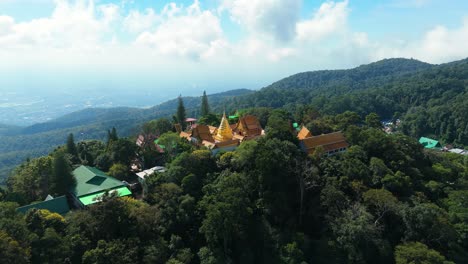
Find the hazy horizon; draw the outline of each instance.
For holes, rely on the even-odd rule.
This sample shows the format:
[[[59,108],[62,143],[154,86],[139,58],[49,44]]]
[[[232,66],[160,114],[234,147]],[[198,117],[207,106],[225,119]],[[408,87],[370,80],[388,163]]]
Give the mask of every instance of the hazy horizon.
[[[126,0],[0,0],[0,123],[32,124],[29,113],[54,112],[50,108],[72,105],[78,110],[87,105],[88,97],[105,99],[92,102],[92,106],[145,106],[154,105],[179,95],[197,95],[206,90],[208,94],[241,88],[259,89],[287,76],[304,71],[351,68],[386,58],[414,58],[434,65],[468,57],[468,2],[460,0],[443,1],[429,0],[336,1],[274,0],[176,0],[172,1]],[[44,114],[36,120],[40,122],[59,115]],[[39,108],[10,107],[38,103]]]

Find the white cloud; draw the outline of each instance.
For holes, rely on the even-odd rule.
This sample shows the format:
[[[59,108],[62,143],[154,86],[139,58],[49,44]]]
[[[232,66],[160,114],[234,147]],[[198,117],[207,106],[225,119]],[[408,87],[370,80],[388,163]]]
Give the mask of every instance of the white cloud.
[[[423,34],[420,38],[413,41],[409,41],[402,39],[396,39],[390,42],[383,43],[377,42],[368,45],[371,60],[378,60],[384,58],[397,57],[416,58],[416,59],[431,63],[443,63],[468,57],[468,50],[466,47],[466,43],[468,43],[468,17],[465,17],[458,28],[450,29],[444,26],[439,25],[434,27]]]
[[[312,19],[299,22],[297,25],[297,36],[299,40],[312,41],[318,41],[325,37],[337,32],[343,31],[346,29],[349,10],[348,5],[348,0],[341,2],[326,2],[321,5],[317,12],[313,15]]]
[[[34,19],[30,21],[17,23],[11,25],[11,19],[1,19],[10,24],[7,34],[0,35],[0,47],[13,49],[22,48],[38,49],[63,48],[95,48],[103,39],[106,34],[111,32],[110,24],[118,19],[118,7],[110,4],[95,6],[93,2],[81,0],[77,1],[73,4],[65,0],[55,0],[56,7],[51,16],[47,18]]]
[[[296,50],[292,48],[280,48],[278,49],[272,50],[268,55],[268,59],[271,61],[279,61],[285,58],[287,58],[296,55]]]
[[[468,39],[468,16],[463,21],[460,27],[452,30],[440,25],[427,32],[420,44],[412,50],[417,55],[411,55],[428,61],[440,63],[449,60],[453,60],[461,58],[468,57],[468,51],[467,47]]]
[[[140,33],[144,31],[152,29],[161,19],[152,8],[147,8],[143,13],[137,10],[133,10],[124,18],[123,25],[125,29],[132,33]]]
[[[14,24],[14,20],[12,17],[6,16],[0,16],[0,36],[9,34],[12,32]]]
[[[186,57],[197,60],[204,56],[208,56],[213,53],[217,46],[224,45],[223,34],[219,18],[210,11],[205,10],[201,10],[197,0],[192,5],[183,10],[182,8],[174,5],[165,7],[162,13],[166,16],[166,20],[161,23],[154,32],[145,32],[139,35],[136,41],[136,44],[155,48],[160,53],[164,55],[177,55],[182,57]]]
[[[112,23],[117,21],[120,20],[120,7],[114,4],[103,4],[105,5],[100,5],[98,8],[101,14],[102,14],[102,18],[103,22],[107,25],[112,24]]]
[[[185,76],[199,74],[198,79],[203,72],[232,73],[228,78],[241,79],[246,75],[253,79],[261,78],[258,74],[269,75],[272,81],[281,76],[307,70],[328,68],[347,67],[389,57],[412,57],[434,63],[444,62],[468,56],[468,51],[465,46],[468,41],[468,18],[457,28],[450,28],[440,25],[433,28],[414,40],[384,40],[374,39],[371,33],[351,28],[348,22],[350,10],[348,1],[334,2],[323,2],[307,19],[297,18],[301,0],[226,0],[222,2],[219,12],[203,9],[197,0],[188,6],[171,3],[159,10],[151,9],[125,11],[132,7],[129,0],[120,5],[99,4],[101,1],[81,0],[73,1],[57,0],[55,9],[50,16],[19,23],[11,16],[0,16],[0,69],[11,69],[12,65],[17,65],[20,70],[25,65],[31,69],[48,67],[60,70],[65,67],[88,70],[100,70],[119,69],[123,72],[158,72],[163,80],[172,73],[177,78],[183,71]],[[247,33],[233,41],[229,40],[231,36],[223,31],[221,20],[226,11],[232,19],[246,29]]]
[[[286,1],[282,0],[225,0],[221,6],[221,10],[228,10],[232,19],[249,30],[253,34],[262,34],[275,37],[274,39],[284,42],[293,39],[296,33],[296,23],[299,18],[299,16],[302,0],[290,0]]]

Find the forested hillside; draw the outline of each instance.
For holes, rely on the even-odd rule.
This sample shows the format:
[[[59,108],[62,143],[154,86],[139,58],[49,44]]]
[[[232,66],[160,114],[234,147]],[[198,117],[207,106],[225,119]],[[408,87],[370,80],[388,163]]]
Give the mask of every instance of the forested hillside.
[[[230,109],[249,107],[284,107],[293,113],[302,105],[312,105],[325,114],[338,114],[347,111],[354,111],[363,116],[374,111],[384,119],[392,119],[393,116],[403,118],[404,132],[414,137],[429,135],[440,139],[446,143],[452,143],[468,146],[468,68],[468,59],[440,65],[431,65],[414,60],[400,59],[388,59],[349,70],[325,71],[302,73],[286,78],[260,90],[252,95],[233,98],[229,105]]]
[[[433,65],[410,59],[388,59],[347,70],[335,70],[300,73],[281,80],[256,92],[243,89],[211,95],[212,108],[219,112],[225,109],[232,112],[238,109],[254,107],[283,107],[291,113],[297,112],[305,105],[312,106],[323,114],[338,114],[349,110],[356,112],[362,117],[372,112],[379,114],[382,119],[402,118],[402,131],[413,137],[428,136],[436,138],[447,144],[452,143],[459,147],[468,146],[468,123],[466,117],[468,113],[468,59],[440,65]],[[178,103],[175,99],[149,109],[118,108],[114,109],[87,109],[43,124],[39,124],[20,130],[13,128],[14,136],[0,136],[0,178],[4,178],[12,168],[27,157],[32,157],[46,153],[63,141],[68,133],[74,133],[78,140],[91,139],[103,139],[108,129],[116,127],[123,136],[127,136],[136,131],[139,124],[158,117],[171,117]],[[198,116],[200,97],[184,97],[188,115]],[[5,133],[12,133],[1,129]]]
[[[177,98],[148,109],[126,108],[111,108],[107,109],[101,108],[97,109],[93,108],[72,113],[46,123],[38,124],[23,128],[3,125],[0,125],[0,185],[12,169],[28,158],[38,157],[47,153],[65,141],[68,133],[74,133],[77,140],[88,140],[93,139],[104,140],[107,134],[107,131],[113,127],[117,128],[121,136],[128,136],[132,135],[138,131],[140,125],[149,120],[161,117],[167,117],[171,118],[177,106]],[[253,91],[245,89],[240,89],[214,94],[209,96],[214,106],[230,97],[253,93]],[[196,116],[199,109],[200,101],[200,97],[183,97],[187,110],[190,115]]]
[[[90,141],[74,144],[72,140],[46,156],[31,160],[17,168],[10,179],[8,189],[0,192],[0,259],[8,263],[167,263],[177,264],[260,263],[277,264],[316,263],[363,263],[404,264],[408,263],[447,264],[468,263],[468,156],[424,150],[417,140],[399,133],[387,134],[382,131],[378,116],[374,113],[362,118],[354,112],[325,116],[309,107],[294,117],[284,109],[253,108],[243,113],[261,113],[266,123],[266,135],[255,140],[244,141],[236,150],[213,155],[208,149],[193,146],[170,131],[169,120],[161,119],[144,125],[165,133],[158,139],[171,148],[164,154],[146,149],[137,150],[133,141],[110,134],[107,142]],[[48,194],[59,196],[67,191],[56,186],[67,173],[63,160],[69,163],[68,171],[81,164],[98,167],[121,180],[128,180],[131,175],[128,169],[132,161],[147,154],[166,166],[167,170],[147,176],[144,196],[120,198],[112,195],[84,210],[74,210],[63,216],[44,210],[32,210],[23,215],[14,211],[17,206],[41,200]],[[302,152],[290,125],[292,121],[304,122],[311,121],[330,131],[343,131],[351,147],[344,153],[329,156],[319,149],[310,156]]]
[[[11,150],[6,157],[18,162],[12,149],[27,146],[41,156],[23,163],[14,170],[5,189],[0,189],[0,259],[10,263],[168,263],[176,264],[261,263],[287,264],[304,263],[416,263],[439,264],[468,263],[468,156],[426,149],[416,140],[419,135],[431,135],[446,143],[467,145],[468,100],[467,95],[468,60],[435,66],[412,60],[395,59],[383,61],[349,70],[304,73],[287,78],[257,92],[235,91],[224,96],[210,98],[210,107],[200,107],[201,98],[181,98],[150,109],[89,110],[26,129],[11,142]],[[19,206],[42,201],[49,193],[55,197],[69,193],[63,179],[71,179],[71,169],[81,165],[93,166],[120,180],[136,182],[134,173],[129,169],[136,162],[145,168],[164,165],[167,170],[147,176],[143,188],[131,197],[119,198],[112,194],[83,210],[73,210],[62,216],[45,210],[32,210],[23,215],[14,210]],[[172,131],[172,116],[179,120],[204,111],[201,121],[219,123],[218,116],[225,106],[229,112],[255,115],[265,130],[265,136],[242,142],[235,150],[214,154],[204,147],[193,145]],[[292,123],[304,124],[313,135],[342,131],[349,146],[345,152],[330,156],[320,146],[310,155],[305,154],[293,128]],[[134,138],[118,137],[141,134],[160,134],[158,143],[165,146],[163,153],[150,144],[137,147]],[[399,132],[388,134],[383,131],[381,120],[402,118]],[[49,152],[40,147],[48,141],[66,145]],[[107,141],[80,141],[88,135],[97,136]],[[140,124],[146,120],[155,119],[160,114],[167,117]],[[40,134],[43,141],[35,141]],[[118,130],[108,131],[114,125]],[[189,109],[185,114],[183,104]]]

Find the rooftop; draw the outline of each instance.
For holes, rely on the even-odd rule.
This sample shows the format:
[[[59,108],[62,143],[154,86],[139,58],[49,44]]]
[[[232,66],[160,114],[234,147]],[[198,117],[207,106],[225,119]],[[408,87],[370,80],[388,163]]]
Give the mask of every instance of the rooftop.
[[[346,142],[346,140],[344,136],[341,132],[335,132],[333,133],[325,134],[317,136],[313,136],[308,138],[306,138],[301,141],[309,153],[312,153],[316,147],[320,146],[324,148],[324,150],[328,152],[329,151],[342,148],[346,148],[350,145]]]
[[[429,149],[434,148],[441,147],[440,143],[436,140],[429,138],[425,137],[421,137],[419,140],[419,141],[424,147]]]
[[[299,140],[302,140],[307,138],[312,137],[312,135],[310,131],[304,126],[303,126],[299,132],[297,136]]]
[[[70,211],[70,208],[68,204],[66,196],[61,196],[56,198],[50,199],[48,199],[45,201],[24,206],[17,208],[17,211],[21,213],[25,213],[31,209],[44,209],[49,211],[52,212],[64,215],[65,214]]]
[[[96,168],[85,166],[80,166],[72,172],[75,178],[77,183],[75,189],[71,191],[78,197],[92,194],[114,189],[126,186],[122,182],[114,178],[107,175],[103,172]]]
[[[154,174],[156,172],[165,172],[165,167],[159,166],[157,166],[152,168],[136,173],[136,174],[139,178],[144,179],[148,176]]]

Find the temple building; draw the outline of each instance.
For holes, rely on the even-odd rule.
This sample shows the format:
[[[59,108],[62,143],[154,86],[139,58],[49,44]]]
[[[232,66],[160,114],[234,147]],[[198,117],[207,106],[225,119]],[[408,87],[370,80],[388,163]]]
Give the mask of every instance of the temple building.
[[[240,118],[235,128],[235,130],[238,135],[243,137],[242,140],[247,139],[254,138],[260,136],[264,132],[256,116],[251,115],[247,115],[241,118]]]
[[[214,138],[217,142],[221,142],[225,141],[232,140],[233,136],[233,132],[229,123],[226,117],[225,113],[224,113],[219,127],[218,128],[217,132]]]
[[[256,116],[248,115],[239,119],[237,123],[231,124],[230,123],[224,112],[221,121],[218,127],[196,124],[192,124],[187,131],[181,131],[179,136],[185,138],[194,145],[202,146],[206,147],[212,151],[212,153],[216,153],[221,150],[230,151],[236,148],[243,141],[253,139],[259,136],[264,135],[264,131],[261,126]]]
[[[332,155],[342,152],[346,151],[349,146],[342,132],[337,132],[319,135],[314,137],[307,128],[303,127],[300,131],[297,136],[300,141],[300,146],[303,151],[309,154],[314,154],[315,150],[319,148],[322,148],[325,154]]]

